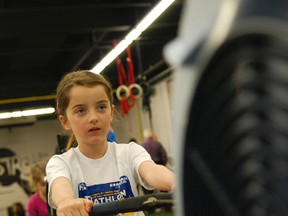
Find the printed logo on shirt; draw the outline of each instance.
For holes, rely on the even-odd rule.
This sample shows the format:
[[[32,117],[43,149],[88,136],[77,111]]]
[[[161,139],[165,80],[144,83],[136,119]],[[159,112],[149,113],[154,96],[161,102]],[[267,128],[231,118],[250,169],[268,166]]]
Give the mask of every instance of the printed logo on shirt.
[[[106,183],[102,184],[87,186],[85,182],[82,182],[78,184],[78,188],[79,198],[85,198],[91,200],[95,204],[100,204],[119,200],[124,199],[131,197],[135,197],[132,191],[130,182],[127,176],[121,176],[119,181]]]

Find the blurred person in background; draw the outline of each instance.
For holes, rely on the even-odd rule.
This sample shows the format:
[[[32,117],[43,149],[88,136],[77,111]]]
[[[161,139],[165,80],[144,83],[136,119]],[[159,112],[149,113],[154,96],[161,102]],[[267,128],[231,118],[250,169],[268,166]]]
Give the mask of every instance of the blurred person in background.
[[[151,156],[152,160],[157,164],[164,165],[164,166],[166,165],[168,160],[167,153],[165,149],[162,144],[158,141],[157,136],[152,130],[151,128],[148,128],[143,131],[144,140],[142,143],[142,145]]]
[[[43,161],[36,162],[31,168],[30,184],[34,193],[29,197],[27,208],[28,216],[48,216],[48,210],[46,198],[46,185],[45,178],[46,174],[45,172],[47,161]]]
[[[156,135],[151,128],[148,128],[144,130],[143,133],[144,140],[141,145],[143,146],[150,155],[153,161],[157,164],[166,166],[168,160],[167,153],[163,146],[158,140]],[[151,194],[157,192],[154,190],[147,190],[146,188],[142,187],[144,194]]]

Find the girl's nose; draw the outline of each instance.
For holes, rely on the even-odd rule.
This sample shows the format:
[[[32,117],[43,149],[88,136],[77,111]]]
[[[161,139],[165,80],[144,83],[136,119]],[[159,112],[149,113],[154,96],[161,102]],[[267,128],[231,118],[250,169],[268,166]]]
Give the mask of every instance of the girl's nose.
[[[90,119],[89,119],[91,123],[95,123],[98,122],[99,119],[98,118],[97,112],[95,111],[94,111],[90,113]]]

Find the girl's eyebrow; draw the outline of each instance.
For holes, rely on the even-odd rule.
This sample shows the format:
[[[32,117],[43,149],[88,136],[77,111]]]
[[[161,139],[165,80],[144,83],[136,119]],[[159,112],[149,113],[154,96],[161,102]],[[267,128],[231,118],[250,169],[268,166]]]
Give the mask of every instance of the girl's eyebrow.
[[[77,104],[73,106],[72,105],[72,109],[73,109],[84,106],[84,104]]]
[[[77,104],[73,106],[72,105],[72,109],[75,109],[76,108],[85,106],[85,104]],[[97,100],[97,104],[104,103],[109,103],[109,100],[105,99],[102,100],[98,101]]]
[[[98,103],[109,103],[109,101],[105,99],[98,101],[96,102]]]

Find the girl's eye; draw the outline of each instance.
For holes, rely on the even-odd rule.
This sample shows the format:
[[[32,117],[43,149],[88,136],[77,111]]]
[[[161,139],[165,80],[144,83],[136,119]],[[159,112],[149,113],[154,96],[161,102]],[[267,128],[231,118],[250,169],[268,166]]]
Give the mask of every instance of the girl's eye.
[[[103,110],[107,109],[107,105],[100,105],[99,108],[101,110]]]
[[[78,109],[74,112],[81,114],[85,112],[85,109],[81,108]]]

